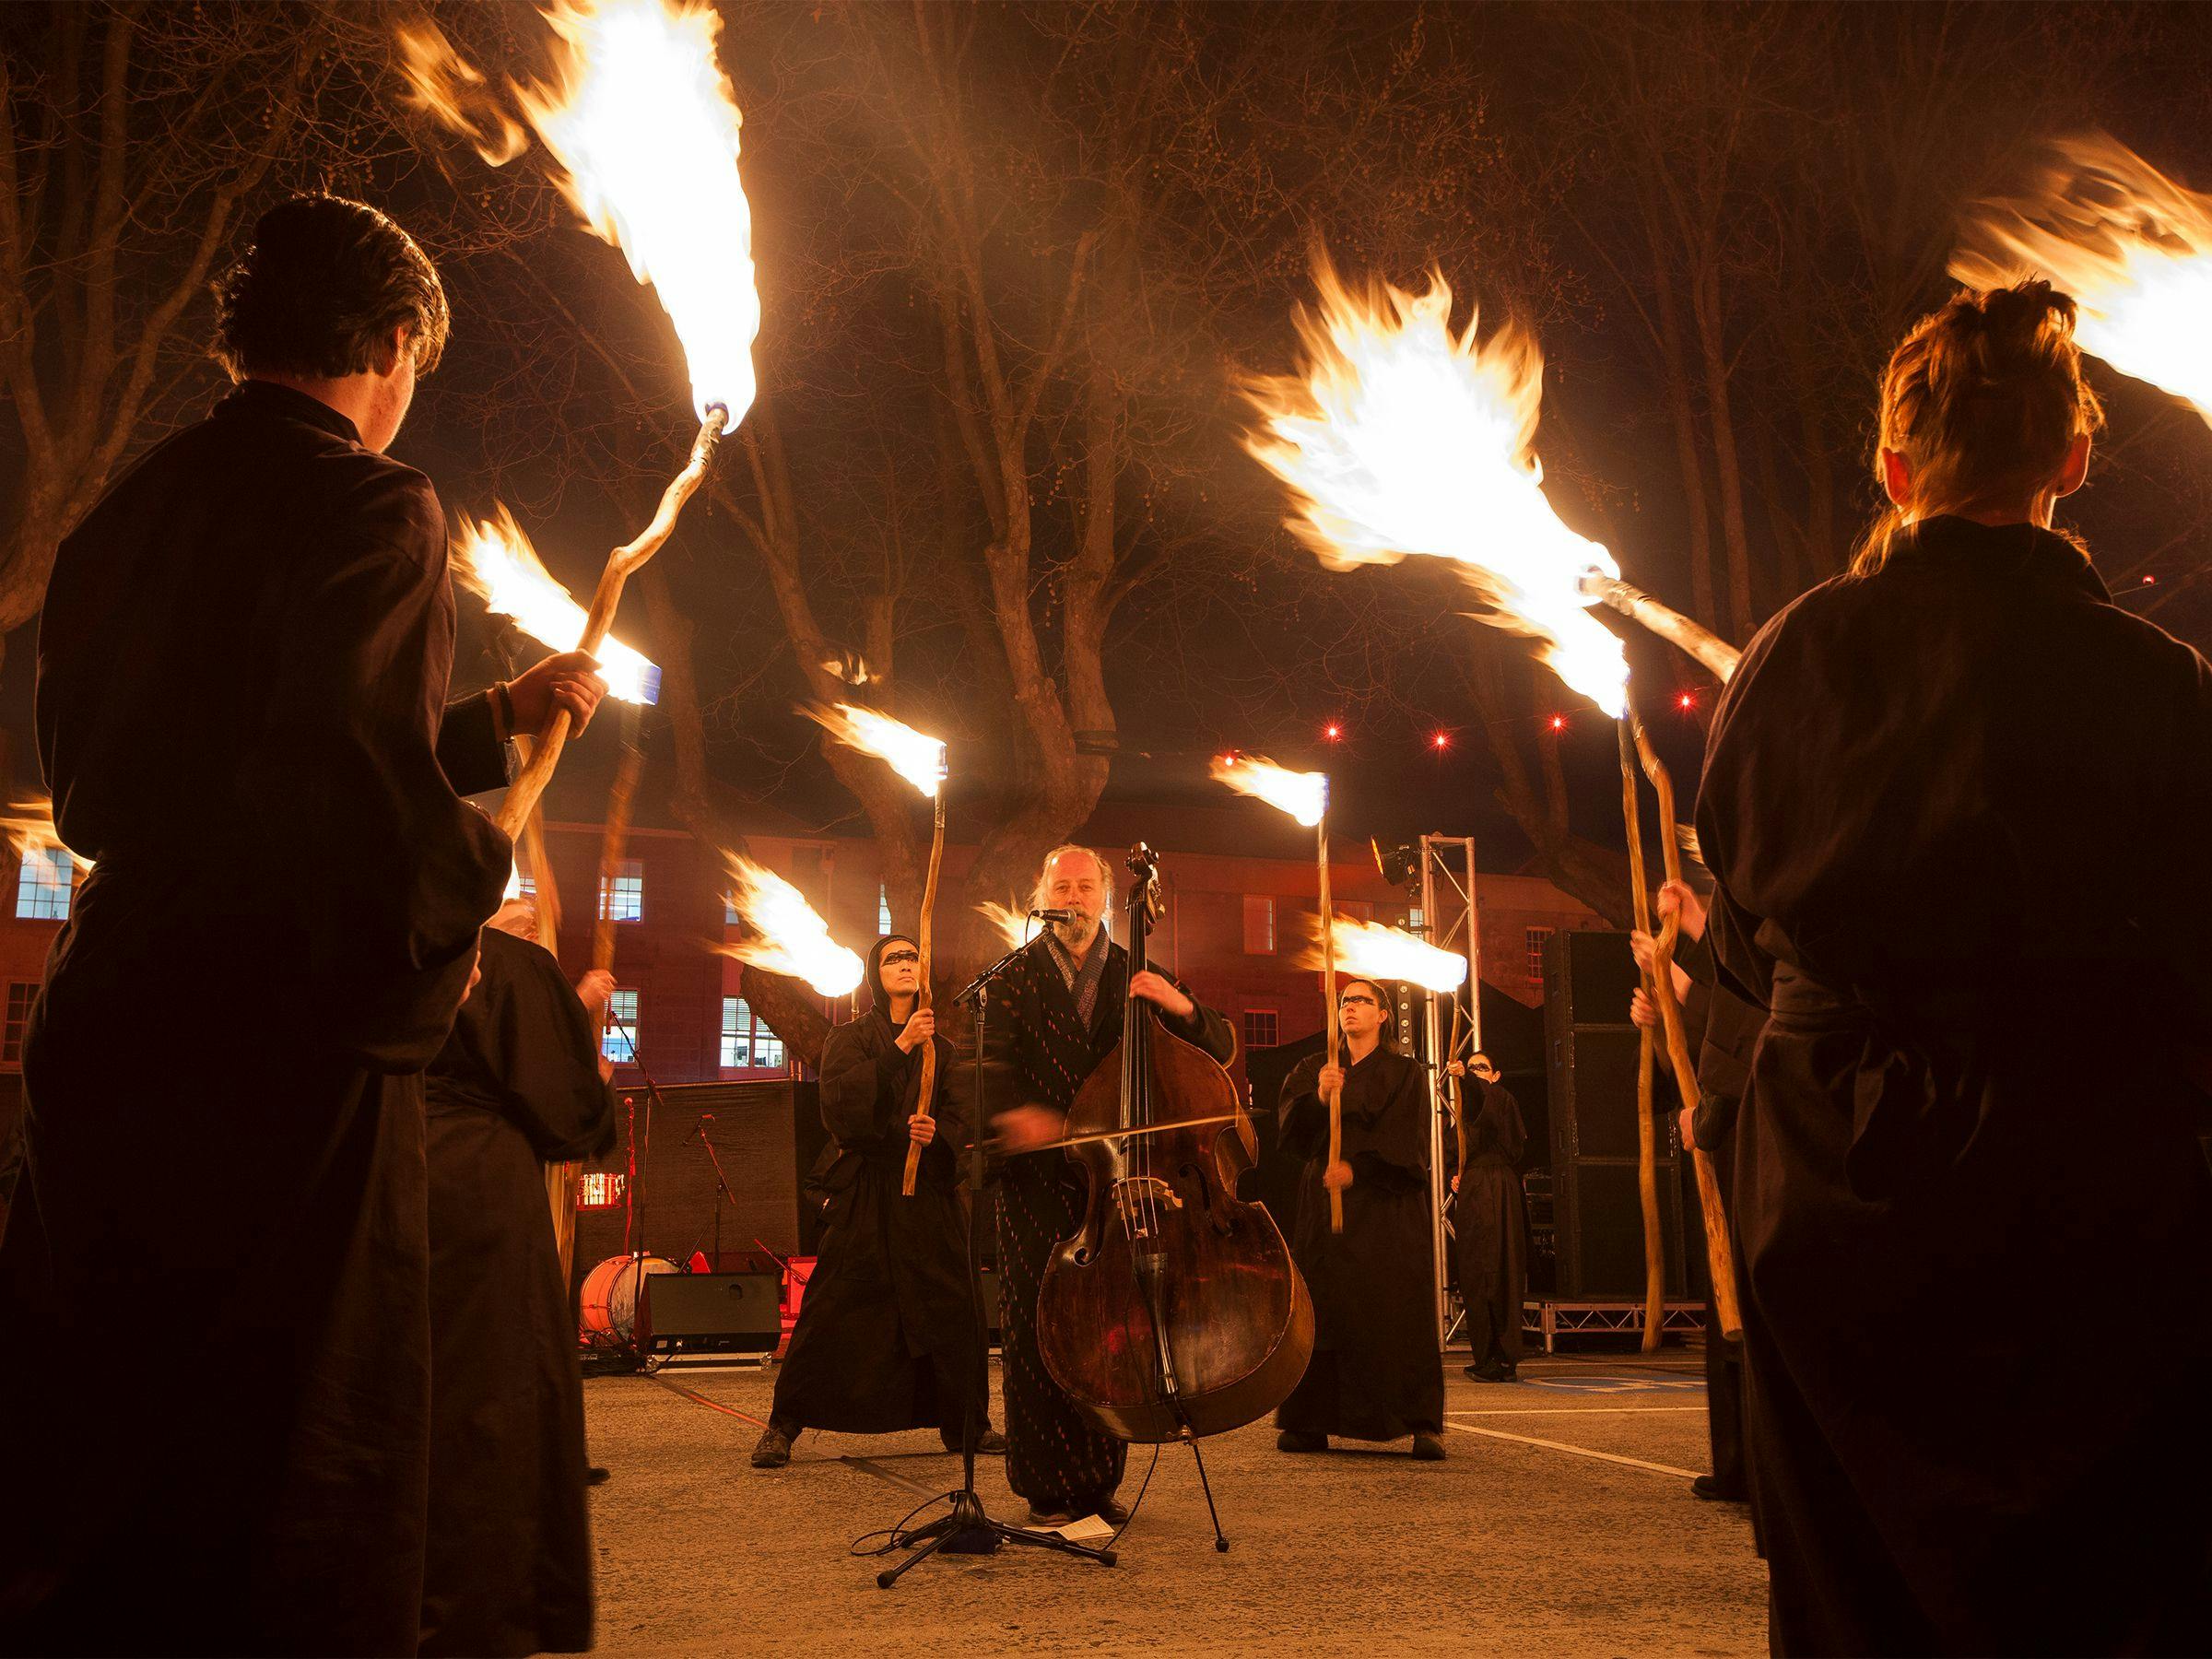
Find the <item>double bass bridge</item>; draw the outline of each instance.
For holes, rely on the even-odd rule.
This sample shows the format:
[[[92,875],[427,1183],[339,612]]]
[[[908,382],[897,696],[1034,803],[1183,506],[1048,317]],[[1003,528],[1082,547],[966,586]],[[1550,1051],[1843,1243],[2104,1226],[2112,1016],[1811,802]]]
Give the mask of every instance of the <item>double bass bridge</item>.
[[[1183,1200],[1168,1181],[1159,1177],[1124,1177],[1115,1182],[1115,1203],[1132,1240],[1144,1241],[1151,1238],[1150,1218],[1161,1209],[1178,1210],[1183,1207]]]

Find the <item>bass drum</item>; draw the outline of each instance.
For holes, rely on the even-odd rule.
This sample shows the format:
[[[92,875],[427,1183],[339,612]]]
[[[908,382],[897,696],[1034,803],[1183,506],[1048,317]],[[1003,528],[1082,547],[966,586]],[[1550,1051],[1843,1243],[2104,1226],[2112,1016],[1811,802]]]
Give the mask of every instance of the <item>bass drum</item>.
[[[606,1259],[593,1268],[583,1283],[581,1298],[581,1335],[587,1345],[605,1347],[633,1347],[638,1339],[636,1313],[641,1277],[639,1258],[626,1255]],[[671,1261],[657,1257],[645,1257],[641,1263],[643,1275],[673,1274],[678,1270]]]

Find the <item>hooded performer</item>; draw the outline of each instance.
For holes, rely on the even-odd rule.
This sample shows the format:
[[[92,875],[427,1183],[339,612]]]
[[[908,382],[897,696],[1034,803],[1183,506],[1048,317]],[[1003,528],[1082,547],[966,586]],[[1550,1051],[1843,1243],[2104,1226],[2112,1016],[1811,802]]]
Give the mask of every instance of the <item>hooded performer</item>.
[[[826,1231],[776,1389],[771,1420],[751,1454],[756,1468],[786,1465],[793,1441],[806,1429],[876,1434],[935,1426],[947,1450],[959,1449],[967,1394],[977,1367],[972,1302],[964,1265],[965,1210],[958,1182],[956,1150],[966,1130],[947,1090],[957,1058],[927,1009],[917,1009],[920,961],[914,940],[896,933],[878,941],[868,959],[869,1010],[830,1032],[823,1050],[819,1088],[823,1117],[838,1151],[818,1184],[827,1195]],[[917,1116],[923,1043],[936,1043],[938,1085],[935,1117]],[[924,1147],[914,1194],[900,1192],[909,1143]],[[979,1451],[1004,1452],[1004,1442],[986,1424]]]

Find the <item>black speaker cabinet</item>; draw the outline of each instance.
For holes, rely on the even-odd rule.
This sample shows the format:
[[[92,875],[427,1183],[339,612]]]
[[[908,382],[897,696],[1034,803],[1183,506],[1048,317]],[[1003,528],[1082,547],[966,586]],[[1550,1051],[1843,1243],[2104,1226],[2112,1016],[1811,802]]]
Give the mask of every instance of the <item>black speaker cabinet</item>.
[[[647,1276],[641,1340],[647,1348],[771,1352],[781,1340],[781,1273],[771,1272],[654,1274]]]
[[[1557,1277],[1555,1294],[1561,1300],[1641,1300],[1644,1288],[1642,1222],[1639,1193],[1637,1099],[1640,1036],[1630,1018],[1630,1000],[1639,980],[1625,932],[1561,930],[1544,944],[1545,1017]],[[1667,1297],[1686,1296],[1680,1185],[1665,1118],[1674,1111],[1675,1096],[1662,1060],[1654,1098],[1660,1160],[1658,1181]]]

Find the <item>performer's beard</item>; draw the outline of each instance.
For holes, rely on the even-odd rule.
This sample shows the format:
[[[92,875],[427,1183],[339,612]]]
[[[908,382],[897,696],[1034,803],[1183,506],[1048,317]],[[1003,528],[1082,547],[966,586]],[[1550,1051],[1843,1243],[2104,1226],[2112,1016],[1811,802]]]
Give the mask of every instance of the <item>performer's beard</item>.
[[[1084,953],[1090,947],[1100,928],[1100,918],[1084,913],[1077,921],[1052,923],[1051,927],[1062,945],[1072,952]]]

